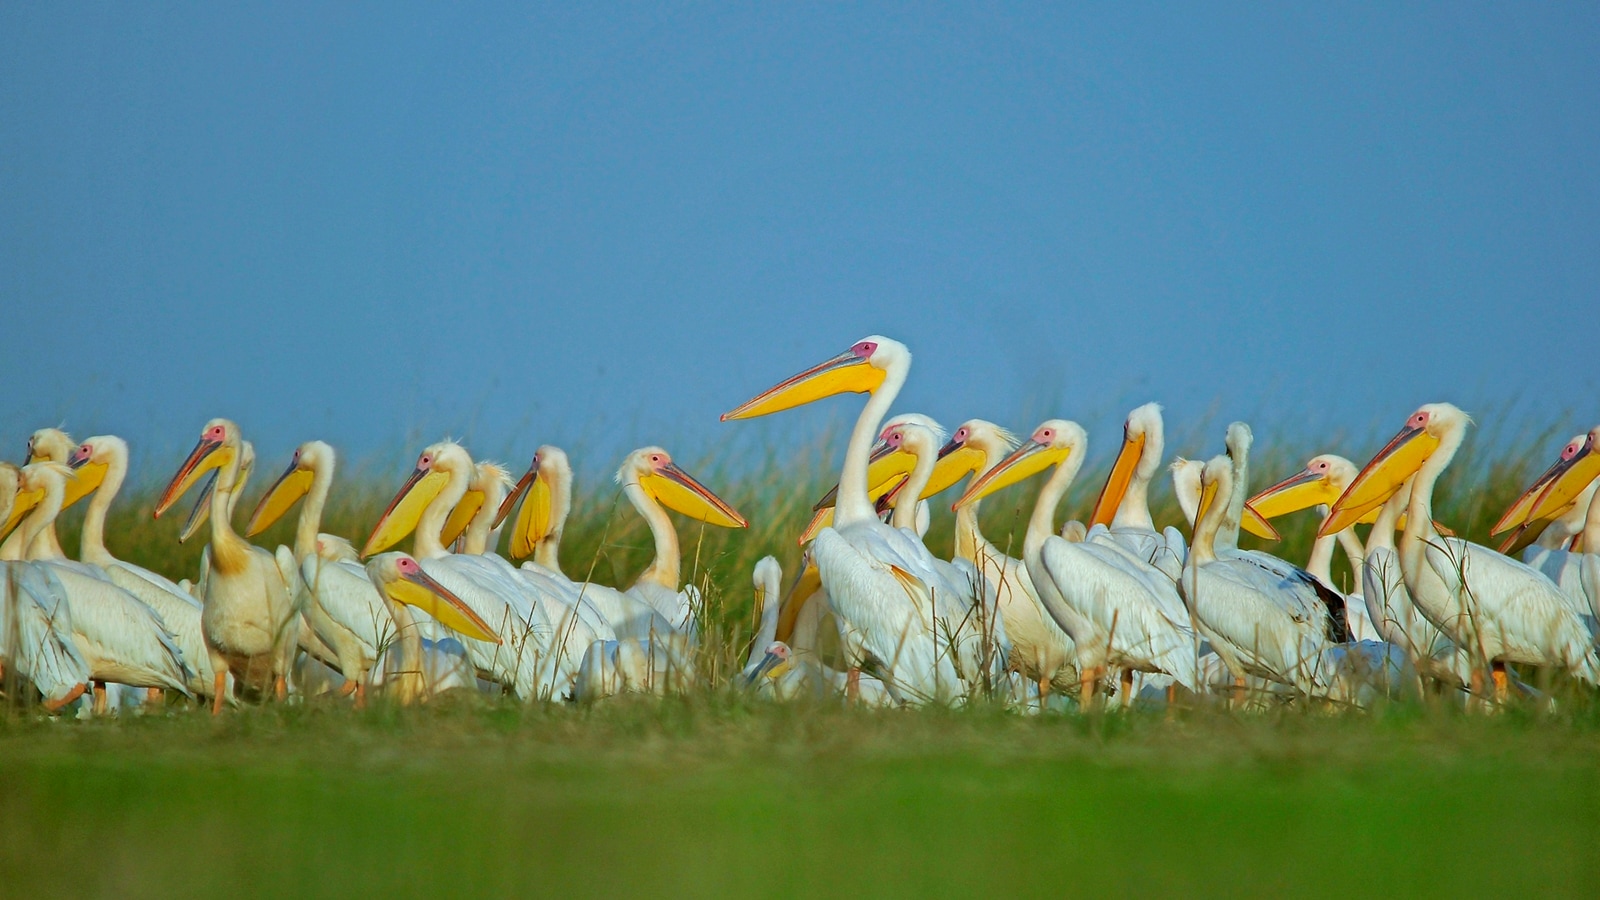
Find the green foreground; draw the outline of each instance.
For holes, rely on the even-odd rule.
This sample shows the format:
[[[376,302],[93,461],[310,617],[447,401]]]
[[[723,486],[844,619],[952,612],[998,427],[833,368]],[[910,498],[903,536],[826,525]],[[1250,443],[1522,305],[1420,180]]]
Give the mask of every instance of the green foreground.
[[[214,721],[198,711],[84,723],[16,717],[0,721],[0,888],[6,896],[260,894],[382,896],[625,892],[684,895],[863,893],[893,895],[1084,894],[1109,890],[1193,894],[1593,894],[1600,877],[1600,721],[1519,711],[1488,717],[1420,707],[1344,716],[1292,711],[1243,717],[1205,711],[1030,718],[994,711],[861,712],[811,706],[770,707],[730,696],[689,700],[612,702],[591,710],[503,705],[464,698],[417,711],[378,707],[359,713],[333,702],[232,712]]]

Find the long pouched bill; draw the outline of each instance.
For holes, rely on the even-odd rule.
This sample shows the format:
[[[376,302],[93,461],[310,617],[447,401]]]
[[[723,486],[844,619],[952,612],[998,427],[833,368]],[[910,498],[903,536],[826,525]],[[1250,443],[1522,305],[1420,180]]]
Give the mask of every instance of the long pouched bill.
[[[204,475],[210,471],[219,469],[233,462],[234,450],[222,442],[201,439],[164,490],[154,510],[154,515],[157,519],[166,511]]]
[[[396,601],[423,611],[440,623],[466,637],[500,645],[502,640],[483,619],[455,594],[420,570],[415,573],[401,576],[400,580],[389,582],[384,586],[390,597]]]
[[[425,508],[443,489],[448,479],[447,472],[419,469],[414,470],[384,512],[362,551],[363,558],[387,549],[414,531]]]
[[[254,536],[278,521],[294,504],[308,493],[314,478],[314,473],[310,470],[299,466],[296,459],[278,479],[258,504],[247,524],[245,533],[247,537]]]
[[[1143,452],[1146,439],[1144,435],[1133,438],[1127,437],[1126,425],[1124,442],[1088,522],[1089,527],[1099,524],[1109,526],[1130,485]]]
[[[722,421],[759,417],[792,408],[842,393],[872,392],[883,383],[886,372],[871,365],[868,360],[852,351],[847,351],[784,381],[721,416]]]
[[[1407,426],[1400,431],[1363,469],[1336,502],[1317,532],[1318,537],[1336,533],[1354,524],[1370,511],[1384,503],[1405,484],[1406,480],[1418,471],[1441,442],[1422,428]]]
[[[664,506],[692,518],[723,527],[743,528],[748,526],[748,521],[728,504],[673,463],[669,463],[654,472],[640,476],[639,483],[642,488]]]
[[[972,483],[951,508],[956,509],[1040,473],[1066,459],[1070,452],[1068,447],[1053,448],[1029,439],[993,468]]]

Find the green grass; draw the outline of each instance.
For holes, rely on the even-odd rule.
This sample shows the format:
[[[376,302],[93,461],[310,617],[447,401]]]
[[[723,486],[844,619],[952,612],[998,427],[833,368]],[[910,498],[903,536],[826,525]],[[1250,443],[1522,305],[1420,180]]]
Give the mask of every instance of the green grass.
[[[1600,854],[1600,724],[1590,718],[1484,717],[1420,707],[1347,717],[1294,711],[1240,718],[1197,710],[1171,722],[1157,714],[1020,717],[988,709],[907,713],[761,705],[712,694],[691,700],[614,702],[594,709],[513,706],[467,698],[412,711],[377,706],[359,714],[334,703],[242,710],[215,721],[194,712],[79,724],[10,719],[0,729],[0,874],[6,895],[343,895],[668,894],[1060,895],[1101,893],[1270,894],[1592,895]]]

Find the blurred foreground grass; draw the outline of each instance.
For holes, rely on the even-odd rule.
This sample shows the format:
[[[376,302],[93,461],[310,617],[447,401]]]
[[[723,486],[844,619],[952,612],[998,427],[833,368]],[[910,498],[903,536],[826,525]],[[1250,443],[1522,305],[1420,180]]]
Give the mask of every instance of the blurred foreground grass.
[[[76,724],[12,716],[0,722],[0,893],[10,896],[331,895],[359,896],[584,894],[727,895],[1076,895],[1107,891],[1188,895],[1592,895],[1600,873],[1600,721],[1587,712],[1556,719],[1524,710],[1484,717],[1420,706],[1347,716],[1292,710],[1247,717],[1195,710],[1169,722],[1159,713],[1024,717],[989,710],[877,712],[802,705],[778,707],[710,694],[669,701],[623,700],[588,709],[511,705],[465,696],[413,711],[376,706],[360,713],[332,701],[287,707],[247,708],[215,720],[195,711]]]

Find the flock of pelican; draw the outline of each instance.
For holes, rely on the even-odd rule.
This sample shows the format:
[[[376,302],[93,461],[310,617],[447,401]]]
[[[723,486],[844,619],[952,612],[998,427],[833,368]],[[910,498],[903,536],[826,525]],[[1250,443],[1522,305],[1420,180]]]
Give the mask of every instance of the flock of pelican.
[[[1057,511],[1084,463],[1088,435],[1076,422],[1050,418],[1020,441],[992,422],[970,419],[949,435],[927,416],[889,413],[912,367],[908,348],[876,335],[740,404],[723,421],[764,416],[847,392],[869,395],[849,438],[839,479],[802,535],[802,564],[785,591],[778,561],[764,557],[751,575],[761,620],[738,683],[779,699],[805,694],[879,705],[955,704],[995,695],[1026,709],[1214,694],[1233,704],[1307,698],[1356,705],[1401,691],[1436,690],[1487,702],[1528,691],[1507,665],[1555,670],[1600,684],[1600,428],[1574,438],[1493,528],[1508,537],[1498,551],[1457,538],[1433,519],[1434,487],[1462,443],[1470,418],[1449,403],[1423,405],[1363,468],[1338,455],[1316,455],[1298,474],[1249,496],[1250,428],[1229,425],[1224,452],[1204,462],[1178,459],[1169,467],[1191,537],[1153,522],[1148,492],[1165,465],[1162,411],[1151,403],[1128,414],[1119,453],[1087,523],[1057,524]],[[666,693],[696,682],[703,608],[698,591],[682,584],[680,548],[669,510],[716,527],[745,528],[747,520],[655,446],[628,454],[615,478],[654,536],[655,558],[626,591],[568,577],[559,566],[558,549],[572,504],[572,467],[559,447],[541,446],[520,481],[449,440],[426,447],[362,547],[319,530],[338,460],[328,443],[303,443],[237,532],[232,514],[254,465],[254,451],[231,420],[212,419],[157,501],[158,519],[191,490],[200,494],[181,535],[210,530],[197,579],[179,582],[112,556],[105,543],[106,515],[128,473],[128,445],[111,435],[75,442],[57,428],[34,433],[23,467],[0,463],[0,663],[49,710],[101,714],[114,702],[161,702],[169,692],[209,702],[214,713],[244,697],[267,699],[330,689],[362,705],[373,690],[407,704],[453,689],[506,692],[524,700],[589,700],[624,692]],[[977,509],[990,494],[1043,474],[1017,559],[982,534]],[[1240,530],[1271,538],[1271,519],[1314,508],[1322,519],[1305,568],[1239,545]],[[938,558],[926,545],[927,499],[960,483],[952,559]],[[79,560],[67,559],[55,534],[59,513],[87,498]],[[294,544],[269,551],[249,541],[299,505]],[[1331,583],[1334,553],[1345,553],[1362,591],[1345,594]],[[493,552],[505,520],[517,566]],[[410,535],[411,553],[390,549]]]

